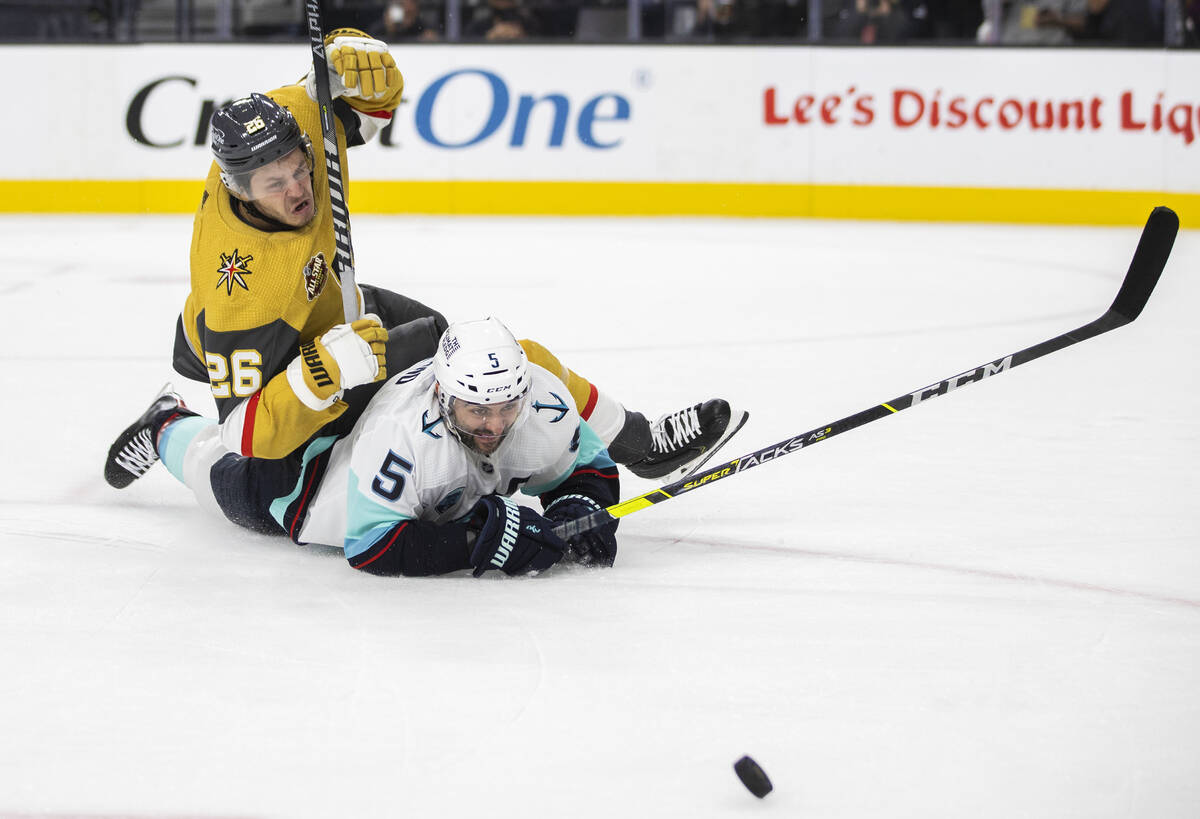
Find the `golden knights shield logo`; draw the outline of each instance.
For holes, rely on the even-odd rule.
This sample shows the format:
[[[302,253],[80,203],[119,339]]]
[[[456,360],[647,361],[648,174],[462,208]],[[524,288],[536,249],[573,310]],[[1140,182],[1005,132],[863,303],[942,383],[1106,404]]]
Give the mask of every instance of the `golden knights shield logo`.
[[[320,295],[326,285],[329,274],[329,269],[323,253],[319,253],[310,259],[303,271],[304,283],[307,297],[310,302]]]
[[[231,295],[235,283],[243,289],[248,291],[248,285],[243,277],[252,273],[248,268],[248,264],[254,259],[252,255],[240,256],[236,247],[230,255],[222,253],[218,270],[220,277],[216,286],[218,290],[222,285],[226,286],[227,294]]]

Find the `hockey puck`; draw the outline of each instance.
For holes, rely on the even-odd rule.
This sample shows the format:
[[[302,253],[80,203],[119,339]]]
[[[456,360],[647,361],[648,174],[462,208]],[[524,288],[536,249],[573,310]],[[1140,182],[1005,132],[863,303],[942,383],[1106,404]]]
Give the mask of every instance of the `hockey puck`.
[[[761,767],[750,756],[743,756],[733,766],[738,777],[748,790],[755,796],[761,799],[771,792],[773,787],[768,777]]]

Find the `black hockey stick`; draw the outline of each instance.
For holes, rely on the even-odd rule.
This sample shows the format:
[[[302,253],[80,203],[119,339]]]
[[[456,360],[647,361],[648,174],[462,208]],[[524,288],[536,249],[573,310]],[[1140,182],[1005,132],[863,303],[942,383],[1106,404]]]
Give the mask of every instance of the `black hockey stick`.
[[[311,45],[314,77],[321,122],[323,146],[327,173],[329,197],[333,218],[336,252],[333,266],[341,285],[345,322],[351,322],[359,318],[358,298],[355,277],[348,208],[346,203],[336,135],[335,114],[333,109],[323,31],[321,0],[306,0],[306,12]]]
[[[1099,319],[1033,346],[836,421],[708,469],[642,495],[556,526],[553,531],[561,537],[567,538],[685,493],[701,488],[837,435],[899,412],[926,401],[1125,325],[1135,320],[1145,306],[1168,260],[1179,226],[1177,215],[1167,207],[1156,207],[1149,217],[1124,280],[1112,305]]]

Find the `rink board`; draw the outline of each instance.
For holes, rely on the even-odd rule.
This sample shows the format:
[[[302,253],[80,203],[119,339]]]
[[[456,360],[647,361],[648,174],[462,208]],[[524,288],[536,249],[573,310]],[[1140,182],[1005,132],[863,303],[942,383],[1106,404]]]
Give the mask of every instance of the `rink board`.
[[[405,101],[391,126],[375,142],[352,152],[351,206],[362,213],[772,216],[1137,224],[1153,204],[1171,204],[1187,224],[1200,213],[1200,54],[1159,51],[742,47],[410,46],[396,52],[406,78]],[[15,212],[190,212],[208,166],[208,115],[225,100],[294,80],[308,67],[298,45],[57,47],[47,62],[42,48],[4,47],[0,62],[14,77],[39,64],[39,83],[13,90],[24,119],[44,124],[34,145],[25,130],[5,132],[9,150],[0,151],[0,210]],[[79,88],[70,105],[44,90]]]

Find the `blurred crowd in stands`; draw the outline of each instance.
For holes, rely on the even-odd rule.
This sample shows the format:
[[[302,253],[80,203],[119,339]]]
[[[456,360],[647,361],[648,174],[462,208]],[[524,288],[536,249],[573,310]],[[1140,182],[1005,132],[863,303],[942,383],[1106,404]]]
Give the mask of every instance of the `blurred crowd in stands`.
[[[1194,47],[1200,44],[1200,0],[325,0],[326,26],[355,25],[388,42],[450,40],[476,42],[546,41],[621,42],[632,40],[679,42],[804,42],[878,44],[930,43],[1035,46],[1093,45]],[[304,38],[303,0],[0,0],[0,42],[61,41],[218,41]]]

